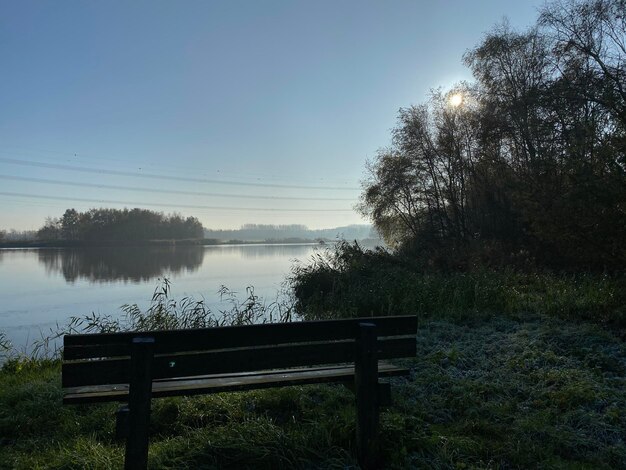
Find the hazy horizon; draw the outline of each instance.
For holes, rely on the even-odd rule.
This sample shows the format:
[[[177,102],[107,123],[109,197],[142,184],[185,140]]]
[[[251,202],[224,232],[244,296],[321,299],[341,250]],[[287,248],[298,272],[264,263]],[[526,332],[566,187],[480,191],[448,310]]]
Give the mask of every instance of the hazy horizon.
[[[216,228],[204,225],[203,228],[206,231],[222,231],[226,232],[235,231],[240,231],[272,228],[279,230],[298,227],[307,231],[320,231],[347,228],[368,228],[373,229],[374,227],[372,223],[365,221],[361,223],[334,225],[326,227],[311,226],[304,224],[292,224],[288,223],[274,224],[255,224],[243,222],[237,226],[221,228]],[[25,229],[21,230],[10,227],[8,228],[0,228],[8,233],[12,230],[17,230],[18,233],[30,232],[38,229],[42,227],[45,221],[41,221],[41,224],[34,229]],[[255,225],[259,227],[252,228],[249,226]]]
[[[95,207],[137,207],[197,217],[207,229],[230,229],[245,224],[304,224],[314,229],[369,223],[354,211],[366,160],[389,143],[398,108],[425,101],[431,88],[451,86],[472,76],[462,63],[462,54],[505,17],[517,28],[531,25],[542,2],[488,1],[477,3],[457,0],[437,2],[199,2],[6,2],[0,3],[0,53],[3,58],[3,85],[0,89],[0,229],[39,229],[47,216],[58,217],[70,206],[80,211]]]

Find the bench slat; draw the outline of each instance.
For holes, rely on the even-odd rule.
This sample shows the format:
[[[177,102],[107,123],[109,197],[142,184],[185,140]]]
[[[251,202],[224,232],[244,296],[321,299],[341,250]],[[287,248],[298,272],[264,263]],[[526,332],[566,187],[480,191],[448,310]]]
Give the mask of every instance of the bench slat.
[[[152,396],[155,398],[159,397],[203,394],[298,385],[335,382],[351,382],[354,378],[354,366],[336,366],[332,367],[265,371],[258,373],[222,374],[164,381],[153,381]],[[63,400],[64,404],[73,404],[118,401],[128,401],[128,384],[123,384],[113,385],[67,388]],[[379,377],[386,377],[407,375],[410,370],[385,363],[379,363]]]
[[[283,323],[167,331],[137,332],[69,335],[64,336],[64,360],[70,360],[107,357],[129,356],[132,338],[139,336],[149,336],[155,338],[155,354],[164,354],[195,350],[225,349],[235,347],[248,347],[319,341],[334,341],[355,338],[359,322],[376,323],[378,337],[404,335],[415,333],[417,329],[417,316],[395,316]]]
[[[153,379],[161,379],[173,377],[184,377],[205,374],[233,373],[281,368],[355,362],[355,340],[345,340],[328,343],[315,343],[241,348],[195,353],[156,355],[152,363]],[[70,361],[64,362],[62,366],[62,384],[63,388],[89,385],[129,383],[130,358],[113,359]],[[414,356],[416,352],[415,336],[383,339],[378,342],[378,359],[387,359]]]

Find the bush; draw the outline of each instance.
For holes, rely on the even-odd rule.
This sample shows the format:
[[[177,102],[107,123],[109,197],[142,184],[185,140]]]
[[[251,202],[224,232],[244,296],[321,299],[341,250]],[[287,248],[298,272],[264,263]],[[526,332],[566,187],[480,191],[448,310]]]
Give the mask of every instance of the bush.
[[[626,327],[626,281],[623,276],[584,274],[527,273],[510,270],[499,271],[482,269],[464,272],[448,272],[424,271],[422,267],[398,254],[393,254],[381,249],[370,251],[364,250],[356,243],[341,242],[324,254],[317,254],[308,265],[296,265],[289,280],[293,293],[297,311],[307,319],[362,316],[415,314],[422,318],[471,317],[507,314],[540,313],[574,319],[605,323],[618,328]]]

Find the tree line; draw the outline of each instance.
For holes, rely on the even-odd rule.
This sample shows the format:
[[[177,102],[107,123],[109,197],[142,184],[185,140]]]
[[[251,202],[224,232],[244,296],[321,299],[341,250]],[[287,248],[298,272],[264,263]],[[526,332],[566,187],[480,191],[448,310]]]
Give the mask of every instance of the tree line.
[[[462,83],[450,91],[435,90],[427,103],[401,109],[389,148],[381,149],[369,164],[359,207],[389,243],[431,265],[447,268],[467,268],[473,265],[538,265],[561,269],[622,269],[626,264],[626,44],[626,0],[589,0],[548,3],[542,10],[535,25],[524,31],[515,31],[506,22],[494,28],[463,58],[476,80],[471,83]]]
[[[121,210],[102,208],[79,212],[72,208],[66,210],[60,218],[47,218],[43,227],[37,231],[37,238],[41,240],[55,240],[97,242],[115,242],[178,239],[195,239],[203,237],[203,225],[194,217],[185,218],[177,214],[168,215],[153,211],[138,208]]]
[[[328,239],[332,240],[337,238],[354,239],[362,240],[368,238],[377,238],[377,234],[372,229],[371,225],[352,225],[332,228],[330,229],[310,229],[306,225],[296,224],[281,225],[265,224],[244,224],[238,229],[217,230],[205,229],[205,237],[220,240],[272,241],[279,240],[298,239],[303,240],[324,239]]]

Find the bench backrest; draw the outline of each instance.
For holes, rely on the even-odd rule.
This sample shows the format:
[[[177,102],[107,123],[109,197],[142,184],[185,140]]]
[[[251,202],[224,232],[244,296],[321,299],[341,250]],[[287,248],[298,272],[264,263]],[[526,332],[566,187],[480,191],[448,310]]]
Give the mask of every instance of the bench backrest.
[[[211,374],[224,374],[274,369],[355,362],[355,343],[360,323],[375,323],[378,340],[378,359],[388,359],[414,356],[416,352],[415,334],[417,327],[417,318],[413,316],[394,316],[351,319],[224,327],[200,329],[140,332],[66,335],[64,339],[64,361],[62,367],[62,387],[130,383],[130,354],[133,337],[154,337],[154,358],[152,366],[153,380]]]

